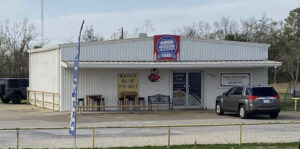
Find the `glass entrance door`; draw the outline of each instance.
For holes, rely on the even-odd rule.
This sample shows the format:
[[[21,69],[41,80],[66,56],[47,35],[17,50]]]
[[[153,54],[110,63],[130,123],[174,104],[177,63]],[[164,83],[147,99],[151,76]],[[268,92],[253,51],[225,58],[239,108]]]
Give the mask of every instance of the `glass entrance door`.
[[[173,106],[185,106],[186,104],[186,73],[173,73]]]
[[[186,103],[190,106],[193,106],[200,105],[201,101],[201,84],[202,80],[201,73],[188,73],[188,98],[187,96],[188,103]]]
[[[187,106],[195,106],[200,105],[201,99],[201,93],[202,73],[196,72],[183,72],[181,73],[173,73],[173,103],[174,107]]]

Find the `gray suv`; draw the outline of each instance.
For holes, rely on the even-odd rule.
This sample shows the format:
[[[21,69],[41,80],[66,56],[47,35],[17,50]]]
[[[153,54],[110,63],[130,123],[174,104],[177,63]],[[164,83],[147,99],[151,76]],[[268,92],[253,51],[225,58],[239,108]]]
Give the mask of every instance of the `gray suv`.
[[[273,87],[269,86],[237,86],[230,88],[228,91],[223,93],[223,95],[217,97],[216,101],[216,105],[215,109],[217,114],[220,115],[224,114],[224,112],[235,112],[239,113],[240,118],[244,119],[245,118],[249,115],[254,114],[265,114],[270,115],[271,118],[277,118],[280,111],[280,107],[279,96],[278,94]]]

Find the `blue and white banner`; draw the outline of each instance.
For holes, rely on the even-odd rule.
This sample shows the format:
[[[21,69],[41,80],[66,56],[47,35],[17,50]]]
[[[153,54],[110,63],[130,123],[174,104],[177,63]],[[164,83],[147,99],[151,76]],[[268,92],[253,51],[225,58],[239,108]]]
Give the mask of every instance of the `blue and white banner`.
[[[76,54],[74,62],[74,66],[73,83],[74,85],[72,95],[72,109],[71,114],[70,127],[69,134],[73,135],[71,136],[76,136],[76,126],[77,104],[77,94],[78,76],[79,59],[80,57],[80,43],[81,33],[83,28],[84,20],[83,21],[80,30],[79,34],[77,47]]]

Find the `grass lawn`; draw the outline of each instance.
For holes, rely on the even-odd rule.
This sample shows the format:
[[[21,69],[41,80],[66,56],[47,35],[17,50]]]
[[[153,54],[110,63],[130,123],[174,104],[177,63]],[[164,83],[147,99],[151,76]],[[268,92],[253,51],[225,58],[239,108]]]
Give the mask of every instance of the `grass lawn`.
[[[295,142],[291,143],[250,143],[244,144],[240,146],[237,144],[216,144],[192,145],[176,145],[170,146],[170,149],[298,149],[298,142]],[[123,147],[107,148],[110,149],[165,149],[168,147],[164,146],[145,146],[143,147]]]
[[[21,100],[21,104],[27,104],[27,100]],[[0,104],[2,104],[2,101],[0,97]],[[11,100],[9,104],[13,104],[11,102]]]
[[[281,93],[279,93],[280,97],[281,110],[286,111],[294,111],[294,107],[295,101],[291,99],[291,94]],[[300,111],[300,108],[299,103],[300,105],[299,101],[300,102],[298,99],[298,104],[297,111]]]

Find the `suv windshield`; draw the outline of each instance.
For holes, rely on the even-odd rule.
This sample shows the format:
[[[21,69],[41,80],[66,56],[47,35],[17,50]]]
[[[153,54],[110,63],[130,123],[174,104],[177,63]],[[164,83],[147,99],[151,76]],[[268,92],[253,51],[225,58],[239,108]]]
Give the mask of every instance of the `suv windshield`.
[[[250,90],[250,91],[252,95],[257,96],[272,96],[277,95],[277,93],[273,87],[255,87]]]

